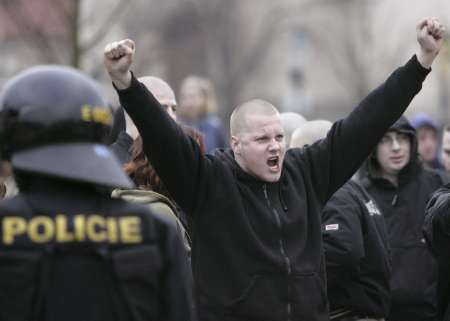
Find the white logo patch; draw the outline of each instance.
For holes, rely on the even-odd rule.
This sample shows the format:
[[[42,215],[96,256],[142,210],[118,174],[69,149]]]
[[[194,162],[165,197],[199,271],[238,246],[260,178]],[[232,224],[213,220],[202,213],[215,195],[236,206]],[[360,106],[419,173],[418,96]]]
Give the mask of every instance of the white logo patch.
[[[106,146],[101,145],[97,144],[96,143],[93,147],[94,151],[96,155],[102,158],[108,158],[110,154],[110,153]]]
[[[339,230],[339,224],[331,224],[329,225],[325,225],[325,230],[328,231],[335,230]]]
[[[371,199],[370,201],[368,201],[365,205],[368,211],[370,216],[377,215],[381,215],[381,213],[377,206],[376,205]]]

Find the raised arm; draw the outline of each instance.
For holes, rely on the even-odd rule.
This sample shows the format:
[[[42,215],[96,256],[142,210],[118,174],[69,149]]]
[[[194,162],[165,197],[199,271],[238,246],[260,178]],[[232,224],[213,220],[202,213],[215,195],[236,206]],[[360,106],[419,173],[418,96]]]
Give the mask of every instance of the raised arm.
[[[197,143],[186,135],[181,128],[163,109],[155,97],[149,92],[147,88],[134,77],[130,70],[136,46],[132,40],[127,39],[112,43],[106,46],[104,54],[104,63],[110,77],[119,94],[120,103],[135,124],[143,140],[145,154],[172,196],[188,215],[192,214],[209,189],[207,185],[207,175],[208,161],[202,154]]]
[[[422,83],[429,72],[430,68],[442,45],[444,28],[436,19],[427,18],[420,21],[417,26],[417,38],[419,45],[419,49],[417,53],[406,65],[395,70],[384,83],[374,90],[352,111],[348,117],[335,123],[324,140],[306,149],[306,154],[309,159],[310,173],[316,183],[316,190],[323,201],[327,201],[336,190],[350,178],[369,154],[375,147],[378,141],[387,130],[404,112],[414,97],[421,89]]]

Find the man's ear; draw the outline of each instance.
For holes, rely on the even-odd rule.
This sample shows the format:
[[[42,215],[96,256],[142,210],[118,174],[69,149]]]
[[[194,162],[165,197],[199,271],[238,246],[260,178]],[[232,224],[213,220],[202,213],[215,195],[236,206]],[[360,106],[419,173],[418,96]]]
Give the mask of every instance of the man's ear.
[[[230,146],[233,151],[235,155],[240,155],[240,152],[241,146],[239,138],[235,136],[231,136],[230,139]]]

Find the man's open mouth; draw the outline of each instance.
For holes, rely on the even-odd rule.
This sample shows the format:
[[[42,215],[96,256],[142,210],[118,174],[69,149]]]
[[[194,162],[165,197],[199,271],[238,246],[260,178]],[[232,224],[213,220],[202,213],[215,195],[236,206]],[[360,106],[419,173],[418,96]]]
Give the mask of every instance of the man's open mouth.
[[[270,157],[267,161],[268,166],[272,168],[278,167],[279,163],[279,157],[277,156],[273,156],[275,157]]]

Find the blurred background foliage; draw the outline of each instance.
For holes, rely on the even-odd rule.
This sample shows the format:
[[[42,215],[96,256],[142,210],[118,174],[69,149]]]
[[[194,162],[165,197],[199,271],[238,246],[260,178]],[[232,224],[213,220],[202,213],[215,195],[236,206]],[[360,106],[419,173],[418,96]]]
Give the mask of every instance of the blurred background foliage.
[[[297,111],[309,119],[322,118],[333,120],[344,116],[373,88],[382,81],[396,67],[406,62],[416,49],[415,25],[422,16],[437,16],[449,29],[450,15],[450,0],[277,0],[96,0],[0,0],[0,28],[2,65],[0,69],[0,85],[20,70],[35,64],[68,64],[81,69],[95,78],[102,84],[113,104],[118,104],[102,65],[103,48],[108,42],[125,38],[134,39],[137,45],[136,59],[133,69],[137,76],[155,75],[167,80],[177,92],[182,79],[191,73],[210,78],[215,86],[219,104],[219,116],[225,120],[238,103],[256,97],[269,100],[283,111]],[[435,65],[434,71],[408,113],[424,110],[444,123],[450,122],[449,101],[449,67],[450,55],[447,44]]]

